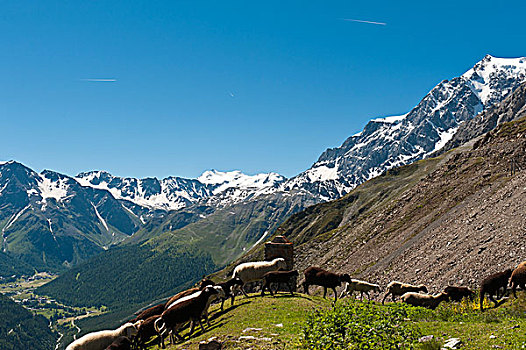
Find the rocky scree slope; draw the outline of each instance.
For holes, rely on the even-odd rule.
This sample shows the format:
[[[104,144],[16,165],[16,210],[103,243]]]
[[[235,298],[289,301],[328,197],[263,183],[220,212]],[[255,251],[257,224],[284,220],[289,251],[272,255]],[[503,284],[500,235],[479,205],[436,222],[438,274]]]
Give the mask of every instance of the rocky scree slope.
[[[526,259],[526,216],[524,210],[526,203],[526,117],[516,121],[503,124],[483,138],[435,158],[420,161],[391,171],[360,186],[340,200],[315,206],[308,211],[294,215],[281,226],[282,232],[296,244],[296,266],[300,271],[311,265],[323,266],[332,270],[350,272],[352,276],[369,280],[385,285],[393,280],[427,284],[433,292],[440,290],[449,284],[465,284],[476,288],[484,277],[491,273],[515,266]],[[510,175],[509,162],[513,157],[523,169]],[[392,181],[398,185],[389,188]]]

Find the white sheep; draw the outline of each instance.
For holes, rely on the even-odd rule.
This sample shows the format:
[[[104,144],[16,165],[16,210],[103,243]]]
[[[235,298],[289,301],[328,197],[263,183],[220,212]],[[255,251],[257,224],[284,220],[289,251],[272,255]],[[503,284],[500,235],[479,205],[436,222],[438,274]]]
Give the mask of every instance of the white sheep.
[[[271,261],[262,261],[250,262],[239,264],[234,270],[233,275],[234,279],[236,277],[240,278],[243,283],[240,288],[243,294],[247,297],[249,296],[246,293],[243,288],[245,284],[251,282],[261,280],[267,272],[276,271],[280,269],[287,269],[286,263],[284,258],[276,258]],[[233,304],[234,300],[234,295],[232,294],[231,304]]]
[[[352,295],[355,291],[359,291],[362,299],[363,299],[363,294],[364,292],[367,296],[370,300],[369,292],[372,291],[376,292],[380,292],[380,285],[371,283],[355,279],[351,279],[350,283],[346,282],[344,289],[339,297],[341,298],[345,295]]]
[[[413,306],[418,306],[425,307],[431,309],[435,309],[441,302],[449,299],[448,294],[444,293],[443,292],[435,295],[423,294],[415,292],[410,292],[403,294],[401,298],[402,302],[406,303]]]
[[[417,292],[422,291],[428,294],[428,291],[425,285],[418,285],[418,286],[400,282],[396,281],[391,281],[387,286],[387,291],[382,300],[382,305],[389,294],[390,294],[394,303],[395,299],[395,296],[401,296],[406,293],[411,292]]]
[[[144,321],[140,320],[135,323],[127,323],[114,330],[104,330],[87,334],[69,344],[65,350],[103,350],[113,343],[115,339],[121,336],[125,336],[129,338],[136,335],[138,330],[139,325]]]

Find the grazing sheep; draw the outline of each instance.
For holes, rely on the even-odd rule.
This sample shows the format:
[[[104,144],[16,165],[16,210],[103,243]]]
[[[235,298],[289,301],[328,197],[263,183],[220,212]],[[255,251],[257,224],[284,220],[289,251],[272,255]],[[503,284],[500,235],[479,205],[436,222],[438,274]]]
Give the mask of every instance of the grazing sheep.
[[[105,350],[130,350],[131,348],[132,343],[129,338],[124,336],[120,336],[111,343]]]
[[[504,270],[506,271],[493,274],[484,279],[481,285],[480,292],[480,308],[483,312],[483,305],[484,295],[488,294],[489,298],[495,305],[496,308],[499,304],[493,297],[495,294],[498,300],[499,296],[499,291],[504,288],[503,297],[509,280],[512,273],[511,269]]]
[[[369,300],[370,300],[369,292],[372,291],[377,292],[381,292],[379,284],[374,284],[364,281],[357,280],[355,279],[351,279],[351,282],[345,282],[344,289],[339,297],[341,298],[345,295],[353,295],[354,291],[359,291],[362,301],[363,299],[363,293],[367,293],[366,294]]]
[[[129,322],[133,322],[132,323],[136,322],[140,320],[144,320],[152,316],[159,315],[163,312],[165,308],[165,304],[161,302],[161,304],[151,307],[139,313],[137,317]]]
[[[197,297],[177,303],[170,308],[164,311],[163,313],[154,323],[155,330],[159,333],[161,340],[161,347],[165,349],[164,342],[164,338],[168,331],[171,330],[171,334],[176,336],[180,340],[182,339],[177,330],[189,321],[192,321],[190,332],[187,334],[190,335],[193,333],[196,323],[198,323],[204,334],[204,328],[201,322],[201,317],[205,311],[205,309],[208,305],[209,298],[213,295],[218,293],[217,289],[207,286],[201,292]]]
[[[233,273],[233,277],[239,277],[243,283],[240,288],[245,297],[249,297],[248,296],[243,287],[247,283],[259,280],[263,278],[264,274],[271,271],[275,271],[286,268],[286,263],[284,258],[276,258],[271,261],[263,261],[249,262],[240,264],[235,268]],[[234,294],[232,294],[231,299],[231,304],[235,303],[234,302]]]
[[[137,330],[140,325],[143,321],[139,321],[135,323],[127,323],[115,330],[104,330],[87,334],[76,340],[67,346],[66,350],[103,350],[111,344],[116,339],[121,336],[125,336],[129,338],[137,334]]]
[[[179,299],[204,289],[207,286],[216,284],[213,281],[205,279],[204,279],[200,281],[200,283],[199,287],[192,288],[181,292],[172,297],[165,303],[164,308],[165,310],[172,304]]]
[[[510,285],[512,289],[514,297],[516,297],[516,288],[519,287],[523,290],[526,290],[526,261],[521,263],[517,266],[517,267],[512,273],[510,281]]]
[[[440,303],[440,302],[448,300],[449,298],[447,294],[443,292],[435,295],[423,294],[415,292],[406,292],[401,297],[402,302],[406,303],[413,306],[418,306],[428,308],[434,310]]]
[[[382,304],[383,304],[388,295],[391,294],[392,301],[395,302],[395,296],[401,296],[406,293],[411,292],[421,292],[428,293],[427,287],[424,285],[418,285],[418,286],[400,282],[396,281],[391,281],[387,287],[387,291],[382,300]]]
[[[265,289],[268,289],[271,295],[273,295],[273,292],[271,288],[271,283],[286,283],[289,290],[292,295],[294,295],[293,291],[294,277],[300,276],[297,270],[292,270],[290,271],[273,271],[266,273],[263,277],[263,286],[261,292],[261,296],[263,296]]]
[[[306,294],[309,294],[309,285],[318,285],[324,287],[324,292],[323,296],[325,299],[327,292],[327,288],[331,288],[334,293],[335,301],[337,300],[337,296],[336,287],[340,287],[342,282],[351,282],[351,277],[347,274],[337,274],[330,272],[324,270],[318,267],[311,266],[304,271],[305,278],[305,282],[303,284],[304,290]]]
[[[238,277],[235,277],[225,282],[220,283],[216,284],[223,289],[225,296],[223,297],[220,296],[221,300],[221,311],[223,311],[223,308],[225,300],[232,297],[232,289],[236,286],[242,286],[243,284],[242,280]],[[231,301],[231,306],[233,303],[233,298]]]
[[[468,288],[469,287],[459,286],[449,286],[444,289],[444,293],[448,294],[449,297],[451,301],[454,301],[459,302],[464,298],[468,298],[471,300],[473,300],[475,296],[475,292]]]
[[[136,337],[134,339],[135,344],[138,349],[146,349],[146,343],[153,337],[158,335],[156,331],[154,326],[154,322],[160,317],[160,315],[157,315],[146,318],[143,322],[139,327]],[[158,339],[159,347],[160,345],[160,336]]]

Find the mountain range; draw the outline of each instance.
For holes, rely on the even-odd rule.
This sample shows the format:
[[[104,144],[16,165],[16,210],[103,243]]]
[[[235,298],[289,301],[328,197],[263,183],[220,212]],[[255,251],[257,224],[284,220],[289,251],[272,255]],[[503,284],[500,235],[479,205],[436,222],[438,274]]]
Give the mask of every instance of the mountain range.
[[[404,115],[372,119],[361,132],[348,138],[340,147],[327,149],[310,168],[290,179],[275,173],[246,175],[239,171],[227,172],[207,171],[195,180],[177,177],[136,179],[117,177],[103,171],[88,171],[72,177],[48,170],[38,173],[19,163],[12,161],[0,164],[0,225],[2,232],[2,254],[17,258],[39,270],[45,269],[58,271],[87,259],[119,243],[132,244],[153,240],[160,245],[199,243],[212,257],[217,265],[224,265],[241,255],[267,236],[289,216],[314,204],[340,198],[353,190],[356,186],[393,168],[415,162],[438,152],[479,114],[489,113],[526,80],[526,58],[497,58],[488,55],[459,77],[440,82],[412,109]]]

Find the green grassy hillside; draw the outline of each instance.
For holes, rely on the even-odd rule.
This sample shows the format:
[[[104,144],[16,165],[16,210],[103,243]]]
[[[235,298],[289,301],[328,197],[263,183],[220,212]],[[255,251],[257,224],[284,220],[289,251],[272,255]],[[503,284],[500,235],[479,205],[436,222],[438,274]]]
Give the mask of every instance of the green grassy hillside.
[[[220,312],[216,304],[211,307],[211,328],[206,327],[203,335],[200,330],[194,331],[193,337],[185,341],[168,347],[168,349],[197,349],[200,341],[205,341],[213,337],[222,342],[225,349],[248,349],[259,350],[282,349],[389,349],[440,349],[448,338],[460,338],[463,344],[461,349],[519,349],[526,345],[526,299],[523,292],[518,299],[511,298],[498,308],[480,312],[477,302],[443,303],[435,310],[411,307],[400,303],[388,303],[384,306],[378,303],[351,299],[339,300],[334,308],[331,301],[320,297],[297,294],[293,297],[284,293],[276,297],[263,297],[239,298],[233,307]],[[433,335],[431,341],[423,343],[419,341],[420,337]],[[181,334],[185,336],[189,330],[184,330]],[[151,345],[149,349],[156,349],[157,345]]]

